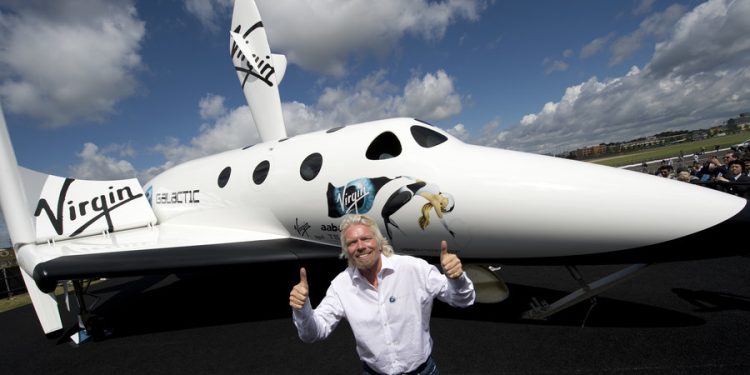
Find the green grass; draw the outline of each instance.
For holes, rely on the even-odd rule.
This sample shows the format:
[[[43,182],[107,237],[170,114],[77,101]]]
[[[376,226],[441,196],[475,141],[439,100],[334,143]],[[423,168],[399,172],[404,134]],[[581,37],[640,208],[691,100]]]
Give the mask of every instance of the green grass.
[[[10,298],[0,299],[0,313],[12,310],[16,308],[31,304],[31,300],[30,296],[26,293],[20,293]],[[62,286],[58,286],[55,291],[55,295],[61,295],[64,293],[64,289]],[[75,300],[75,293],[72,287],[73,286],[69,287],[69,292],[73,300]],[[98,283],[100,281],[95,281],[91,283],[94,284]]]
[[[0,313],[6,312],[14,309],[31,303],[29,295],[24,293],[25,294],[20,294],[13,297],[0,300]]]
[[[677,156],[682,151],[686,155],[701,151],[702,146],[707,152],[714,151],[716,145],[725,148],[745,141],[750,139],[750,131],[749,131],[697,141],[664,146],[655,148],[635,151],[627,154],[588,160],[587,161],[598,164],[616,167],[641,163],[644,161],[659,160]]]

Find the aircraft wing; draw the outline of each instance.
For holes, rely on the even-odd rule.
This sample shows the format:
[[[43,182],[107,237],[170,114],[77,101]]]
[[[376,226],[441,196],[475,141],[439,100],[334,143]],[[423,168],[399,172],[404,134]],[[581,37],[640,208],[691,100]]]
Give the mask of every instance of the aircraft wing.
[[[202,270],[260,262],[289,261],[317,258],[335,259],[341,251],[337,246],[307,241],[271,234],[233,229],[199,227],[182,225],[161,225],[42,244],[30,244],[22,247],[19,252],[19,264],[33,268],[33,277],[40,290],[47,292],[53,291],[58,281],[90,278],[134,276],[148,274],[167,274],[181,271]]]

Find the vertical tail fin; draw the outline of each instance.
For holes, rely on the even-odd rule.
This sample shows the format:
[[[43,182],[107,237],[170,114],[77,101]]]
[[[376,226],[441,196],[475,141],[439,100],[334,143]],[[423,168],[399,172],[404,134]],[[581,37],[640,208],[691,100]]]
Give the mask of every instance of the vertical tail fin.
[[[283,117],[278,86],[286,69],[286,58],[282,55],[271,54],[266,34],[256,5],[253,0],[236,0],[234,8],[230,33],[230,51],[233,63],[261,138],[264,141],[276,140],[287,137]]]
[[[33,221],[28,208],[27,198],[21,181],[16,158],[12,146],[1,106],[0,108],[0,200],[13,247],[16,253],[16,257],[20,259],[20,253],[24,251],[33,251],[35,240],[35,234]],[[54,293],[46,294],[39,289],[31,276],[25,269],[21,268],[21,273],[34,306],[37,315],[45,333],[49,333],[63,328]]]

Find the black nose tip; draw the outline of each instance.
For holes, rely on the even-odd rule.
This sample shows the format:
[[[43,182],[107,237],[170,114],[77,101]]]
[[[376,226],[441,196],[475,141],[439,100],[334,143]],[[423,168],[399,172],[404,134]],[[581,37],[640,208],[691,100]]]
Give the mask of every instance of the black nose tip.
[[[748,253],[743,237],[750,226],[750,205],[745,201],[743,207],[736,214],[721,222],[716,223],[694,233],[668,241],[633,249],[628,249],[603,255],[611,264],[622,263],[648,263],[703,259],[743,255]],[[699,211],[694,215],[702,215]]]
[[[741,240],[737,237],[743,236],[748,229],[750,229],[750,205],[746,202],[745,206],[735,215],[723,223],[721,224],[726,227],[727,235],[730,235],[738,241]]]
[[[744,236],[750,228],[750,205],[745,201],[744,207],[733,216],[726,220],[702,231],[697,232],[684,238],[689,242],[685,244],[694,247],[696,252],[703,254],[700,258],[739,255],[743,255],[748,253],[747,248],[744,244]],[[700,215],[700,212],[696,212],[695,215]]]

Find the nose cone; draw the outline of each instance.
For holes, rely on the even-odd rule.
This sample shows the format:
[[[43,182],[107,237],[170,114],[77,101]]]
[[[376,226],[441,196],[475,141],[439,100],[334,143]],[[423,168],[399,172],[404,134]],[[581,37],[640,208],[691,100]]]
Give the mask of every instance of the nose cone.
[[[451,176],[461,176],[440,183],[441,190],[453,193],[456,202],[454,211],[446,216],[448,226],[456,233],[454,242],[466,249],[464,256],[480,259],[501,259],[507,263],[549,263],[594,264],[636,263],[714,257],[739,253],[739,244],[732,244],[732,238],[738,238],[747,227],[749,215],[746,200],[718,191],[674,180],[580,162],[499,150],[476,149],[471,149],[477,161],[454,165]],[[451,161],[446,157],[442,165],[448,165]]]
[[[734,215],[705,229],[671,240],[651,245],[607,253],[596,254],[582,257],[578,256],[560,258],[554,263],[567,264],[614,264],[637,263],[652,263],[672,261],[704,259],[742,255],[749,254],[742,235],[750,226],[750,206],[746,201],[744,207]],[[694,215],[702,215],[697,210]]]
[[[744,235],[750,226],[750,206],[745,201],[745,206],[736,214],[728,219],[704,230],[692,234],[676,240],[665,243],[663,246],[668,246],[672,248],[673,256],[678,258],[682,256],[689,259],[695,259],[716,257],[738,255],[744,255],[748,253],[746,245]],[[700,216],[700,211],[695,213]]]

